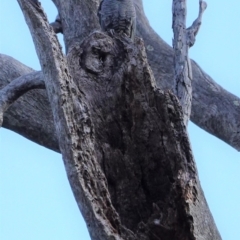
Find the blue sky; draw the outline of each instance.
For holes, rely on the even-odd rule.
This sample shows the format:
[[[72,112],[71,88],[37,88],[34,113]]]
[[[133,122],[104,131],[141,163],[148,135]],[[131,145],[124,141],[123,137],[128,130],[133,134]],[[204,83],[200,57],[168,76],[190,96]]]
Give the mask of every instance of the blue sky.
[[[0,240],[7,240],[86,240],[90,239],[70,189],[62,162],[61,155],[33,143],[14,133],[0,128]],[[239,239],[240,233],[239,225],[240,221],[240,153],[235,150],[220,140],[210,135],[194,125],[190,123],[189,132],[194,154],[197,164],[201,183],[210,208],[223,239],[228,240],[234,240]],[[204,15],[203,23],[194,46],[190,51],[190,56],[215,80],[226,89],[240,97],[240,50],[239,43],[240,33],[237,25],[240,21],[240,0],[225,1],[209,0],[207,9]],[[11,56],[39,71],[39,64],[29,32],[18,5],[16,1],[0,0],[0,20],[1,24],[0,41],[0,52]],[[172,35],[171,22],[171,0],[143,0],[146,12],[152,26],[167,43],[171,44]],[[195,19],[198,13],[198,0],[190,0],[188,4],[188,26]],[[56,11],[51,1],[43,0],[42,4],[51,22],[55,19]]]

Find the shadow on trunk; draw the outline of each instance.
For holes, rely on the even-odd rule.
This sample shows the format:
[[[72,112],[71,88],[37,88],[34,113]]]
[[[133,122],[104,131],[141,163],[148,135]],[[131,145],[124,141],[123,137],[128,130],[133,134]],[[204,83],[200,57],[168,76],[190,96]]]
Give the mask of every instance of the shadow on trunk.
[[[103,33],[95,32],[84,41],[81,46],[75,45],[71,47],[68,56],[68,62],[73,78],[79,89],[85,97],[89,108],[94,127],[95,141],[94,141],[97,158],[106,177],[112,203],[119,215],[121,223],[121,228],[128,229],[134,233],[135,237],[127,238],[124,233],[120,234],[124,239],[158,239],[164,240],[171,239],[221,239],[215,225],[200,187],[196,168],[183,119],[182,110],[176,97],[170,91],[163,91],[157,88],[153,74],[148,64],[143,42],[141,39],[135,39],[134,45],[130,40],[117,36],[112,39]]]

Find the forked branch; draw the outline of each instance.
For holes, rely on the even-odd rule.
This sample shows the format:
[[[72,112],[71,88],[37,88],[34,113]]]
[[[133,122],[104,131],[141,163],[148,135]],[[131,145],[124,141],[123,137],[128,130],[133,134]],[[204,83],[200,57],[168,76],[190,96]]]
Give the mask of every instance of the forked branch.
[[[192,81],[193,77],[191,63],[188,55],[188,51],[190,47],[194,45],[196,35],[199,30],[201,23],[202,15],[207,6],[205,2],[201,0],[199,2],[199,15],[190,28],[186,29],[186,17],[187,13],[186,8],[186,0],[173,0],[173,8],[172,6],[173,14],[173,24],[172,24],[174,35],[173,43],[174,55],[174,81],[173,90],[179,100],[183,110],[184,116],[184,122],[187,127],[187,125],[191,115],[192,99]]]
[[[158,89],[151,70],[148,64],[143,42],[138,39],[135,44],[131,43],[126,39],[117,38],[113,39],[103,33],[95,32],[80,45],[74,40],[69,48],[68,61],[62,53],[54,33],[49,25],[41,8],[25,0],[18,0],[23,11],[31,32],[39,58],[53,115],[60,148],[66,168],[67,174],[75,197],[84,217],[93,240],[133,240],[174,239],[177,235],[178,239],[220,239],[220,237],[206,203],[199,183],[195,165],[179,105],[174,96],[168,92],[164,92]]]
[[[187,27],[187,43],[189,47],[192,47],[194,45],[196,38],[196,36],[200,28],[202,22],[202,18],[203,14],[207,7],[207,3],[204,1],[200,0],[199,3],[199,13],[198,17],[188,29]]]

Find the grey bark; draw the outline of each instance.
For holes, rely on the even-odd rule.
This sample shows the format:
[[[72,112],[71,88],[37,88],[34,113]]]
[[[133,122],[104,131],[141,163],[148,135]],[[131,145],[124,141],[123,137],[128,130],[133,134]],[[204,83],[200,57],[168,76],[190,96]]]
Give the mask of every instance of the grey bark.
[[[201,23],[202,15],[207,6],[205,2],[200,0],[199,3],[199,15],[192,25],[187,30],[186,25],[187,9],[186,0],[173,0],[172,12],[173,16],[173,21],[172,26],[174,34],[173,42],[174,58],[174,74],[173,91],[178,98],[182,107],[183,112],[184,116],[184,122],[186,127],[190,118],[192,102],[192,69],[190,60],[188,54],[189,48],[194,45],[196,35],[199,30]]]
[[[59,151],[58,143],[53,122],[51,111],[46,93],[46,90],[32,90],[21,97],[13,104],[11,106],[8,111],[5,112],[3,122],[3,127],[11,130],[39,144],[55,151]],[[0,64],[1,68],[0,75],[0,88],[2,88],[8,84],[15,79],[21,77],[25,82],[25,79],[31,79],[34,81],[43,80],[42,72],[37,72],[21,63],[11,57],[1,54],[0,55]]]
[[[148,64],[142,40],[137,40],[134,45],[130,42],[117,39],[113,40],[103,34],[95,33],[85,40],[80,47],[76,46],[70,50],[69,63],[75,74],[78,86],[85,94],[94,124],[96,139],[95,143],[98,159],[107,179],[112,202],[119,215],[122,225],[133,233],[129,239],[212,239],[221,239],[211,216],[199,183],[197,172],[183,121],[183,117],[177,99],[169,92],[164,92],[158,89],[152,72]],[[123,239],[128,239],[129,235],[124,235]],[[76,62],[76,56],[80,58]]]
[[[193,91],[193,100],[192,105],[191,120],[200,127],[227,143],[236,149],[240,151],[240,99],[236,96],[228,92],[211,79],[211,77],[207,74],[192,60],[193,79],[192,83]],[[48,102],[43,91],[36,91],[38,95],[38,102],[30,92],[26,97],[23,97],[14,104],[5,115],[3,126],[16,132],[38,143],[56,151],[59,147],[52,129],[52,119],[49,110]],[[144,14],[141,0],[134,0],[137,13],[137,32],[144,40],[149,62],[152,69],[158,86],[162,89],[171,89],[173,85],[174,74],[173,63],[173,51],[153,30],[150,26]],[[98,6],[98,2],[88,0],[84,0],[76,2],[55,0],[60,12],[64,17],[63,25],[65,30],[64,38],[67,46],[71,45],[71,42],[77,41],[80,42],[92,31],[99,28],[98,21],[96,14]],[[0,60],[1,67],[0,74],[0,83],[2,87],[9,81],[24,74],[30,73],[30,69],[27,71],[22,71],[22,67],[20,63],[16,64],[16,60],[11,59],[1,55]],[[39,120],[39,115],[46,116],[46,122],[42,124]],[[39,133],[40,128],[44,137],[41,139]],[[71,19],[75,19],[75,24],[71,23]],[[7,72],[2,70],[7,68]],[[28,67],[24,66],[25,70]],[[21,109],[18,105],[21,104]]]
[[[206,131],[212,134],[230,145],[239,151],[240,151],[240,124],[239,120],[240,116],[240,98],[228,92],[219,85],[206,73],[200,67],[195,61],[191,60],[193,75],[192,85],[193,91],[192,109],[190,119],[197,125]],[[141,0],[135,0],[135,4],[137,12],[137,32],[144,40],[149,62],[152,69],[158,86],[162,89],[172,89],[174,76],[173,61],[173,51],[171,47],[161,39],[151,27],[144,13],[142,2]]]
[[[221,238],[217,230],[201,189],[185,126],[181,109],[175,96],[168,91],[162,91],[157,86],[151,70],[148,64],[143,42],[139,39],[133,44],[129,38],[117,37],[113,39],[102,33],[96,32],[90,35],[81,45],[77,42],[68,48],[68,59],[63,55],[53,30],[48,23],[42,10],[26,0],[18,0],[32,35],[41,66],[47,92],[53,114],[54,124],[66,170],[75,198],[86,221],[92,239],[97,240],[120,239],[132,240],[177,239],[181,240],[194,239],[216,240]]]
[[[33,89],[45,89],[45,85],[43,80],[38,72],[33,73],[35,74],[24,76],[25,77],[20,76],[20,77],[15,79],[3,88],[0,91],[0,127],[2,126],[3,116],[3,115],[6,111],[11,105],[13,103],[20,97],[24,94]]]
[[[57,33],[62,33],[63,32],[62,27],[62,25],[61,20],[59,15],[58,14],[54,22],[50,24],[53,29],[54,32]]]
[[[135,8],[133,2],[133,0],[120,0],[122,1],[114,0],[103,0],[100,4],[98,11],[99,22],[102,30],[110,33],[113,34],[117,33],[118,34],[124,34],[134,40],[135,36],[136,28],[136,13]]]
[[[97,156],[94,147],[95,139],[94,130],[90,113],[84,94],[77,88],[69,70],[66,59],[62,52],[56,36],[47,21],[46,16],[40,7],[36,8],[27,0],[18,0],[31,33],[40,62],[49,99],[60,149],[63,159],[68,177],[70,183],[77,202],[87,223],[92,239],[122,239],[119,235],[119,217],[112,205],[107,187],[107,183],[104,175],[97,161]]]

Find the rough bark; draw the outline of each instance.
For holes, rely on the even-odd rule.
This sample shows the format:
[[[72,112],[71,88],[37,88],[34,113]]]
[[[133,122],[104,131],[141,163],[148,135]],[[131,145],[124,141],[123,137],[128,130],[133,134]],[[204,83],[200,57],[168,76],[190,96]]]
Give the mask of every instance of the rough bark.
[[[164,92],[157,87],[151,70],[148,64],[143,42],[137,38],[134,44],[128,38],[120,37],[111,38],[103,33],[95,32],[80,45],[76,42],[71,44],[67,60],[61,51],[61,47],[40,6],[31,4],[26,0],[18,0],[30,30],[42,68],[43,76],[53,114],[54,124],[66,170],[76,201],[86,221],[92,239],[97,240],[120,239],[147,239],[151,240],[158,239],[221,239],[207,205],[199,183],[197,172],[192,154],[182,113],[178,100],[169,92]]]
[[[164,240],[173,239],[221,239],[210,213],[199,183],[197,172],[183,121],[182,111],[176,98],[169,92],[164,92],[157,88],[153,74],[147,62],[147,58],[142,40],[136,40],[135,44],[118,39],[112,39],[100,33],[95,33],[84,41],[80,48],[76,46],[69,50],[69,62],[79,87],[85,94],[94,124],[96,139],[95,143],[98,159],[107,179],[112,202],[120,217],[121,224],[135,234],[129,239],[160,239]],[[80,58],[76,62],[76,56]]]
[[[97,161],[97,156],[94,147],[95,140],[94,127],[84,93],[77,88],[69,71],[67,61],[61,50],[60,45],[55,34],[47,21],[46,16],[39,5],[34,5],[27,0],[18,0],[26,21],[31,33],[41,66],[53,116],[56,133],[58,138],[59,146],[63,159],[70,184],[79,207],[87,223],[92,239],[106,240],[111,239],[122,239],[119,235],[120,227],[118,214],[113,207],[110,198],[105,177]]]
[[[192,105],[191,120],[200,127],[227,143],[236,149],[240,151],[240,99],[225,90],[215,82],[192,60],[193,80],[193,100]],[[38,143],[56,151],[59,147],[52,129],[52,121],[46,96],[42,91],[36,91],[37,99],[31,92],[16,102],[9,110],[5,116],[3,126],[17,132],[26,137]],[[161,89],[171,89],[173,85],[174,74],[173,63],[173,53],[172,48],[165,43],[153,30],[150,26],[144,14],[141,0],[134,0],[137,12],[137,32],[144,40],[147,52],[149,63],[154,73],[157,84]],[[64,25],[67,31],[64,35],[65,41],[69,47],[73,41],[81,42],[92,30],[99,28],[95,9],[97,9],[98,1],[84,0],[76,2],[55,0],[61,14],[65,16]],[[0,75],[0,83],[2,87],[9,81],[24,74],[30,73],[30,69],[23,65],[17,64],[15,60],[0,56],[0,62],[1,66]],[[46,122],[42,124],[39,120],[39,116],[46,116]],[[65,14],[64,3],[69,4]],[[41,129],[43,136],[41,140],[39,130]],[[68,25],[72,28],[66,28]],[[29,70],[23,71],[23,68]],[[7,72],[3,70],[7,68]]]
[[[192,101],[192,74],[191,65],[188,54],[189,46],[187,42],[186,18],[187,13],[186,8],[186,0],[181,1],[173,0],[172,9],[172,25],[174,36],[173,40],[174,60],[174,80],[172,89],[175,94],[178,98],[183,110],[184,118],[184,122],[187,127],[190,118]]]
[[[53,29],[54,32],[57,33],[62,33],[63,32],[61,20],[59,15],[58,14],[54,22],[50,24]]]
[[[221,239],[209,210],[199,183],[197,172],[191,150],[181,108],[175,96],[168,91],[163,91],[158,88],[148,63],[143,41],[137,38],[134,44],[129,38],[119,37],[112,38],[100,32],[92,33],[80,46],[77,42],[69,47],[67,61],[62,53],[56,37],[39,5],[31,5],[28,0],[18,0],[32,35],[41,66],[51,108],[57,135],[67,174],[77,203],[86,221],[92,239],[97,240],[129,239],[133,240],[176,239],[182,240],[205,239],[217,240]]]
[[[191,116],[190,119],[197,125],[206,131],[212,134],[230,145],[240,151],[240,98],[228,92],[219,85],[206,73],[200,67],[197,63],[191,60],[193,75],[192,85],[193,91],[193,96]],[[137,32],[144,40],[149,62],[154,74],[158,86],[162,89],[172,89],[174,76],[173,61],[173,50],[168,44],[161,39],[151,27],[144,13],[142,2],[142,0],[134,0],[137,12]]]
[[[188,53],[190,47],[194,46],[196,34],[198,33],[201,23],[202,15],[207,6],[206,3],[200,0],[199,3],[199,15],[197,19],[193,22],[192,27],[186,28],[186,24],[187,10],[186,0],[173,0],[173,4],[172,9],[173,13],[173,19],[172,26],[174,34],[173,42],[174,58],[174,80],[172,89],[175,94],[178,98],[182,107],[184,116],[184,122],[187,127],[187,125],[191,115],[192,97],[192,68]]]
[[[77,42],[81,43],[84,38],[89,35],[89,33],[95,30],[100,28],[99,21],[97,16],[97,12],[100,0],[83,0],[79,1],[71,0],[66,1],[62,0],[52,0],[56,6],[58,10],[61,21],[63,34],[64,34],[64,38],[66,53],[71,46]],[[74,18],[75,24],[71,24]]]
[[[11,130],[39,144],[55,151],[59,151],[58,143],[53,122],[52,115],[48,99],[46,94],[46,90],[32,90],[27,93],[21,97],[5,112],[3,122],[3,127]],[[15,79],[21,77],[24,82],[26,78],[35,81],[39,79],[43,80],[42,72],[37,72],[30,68],[24,65],[11,57],[1,54],[0,55],[0,64],[1,68],[0,75],[0,88],[2,88],[8,84]]]

